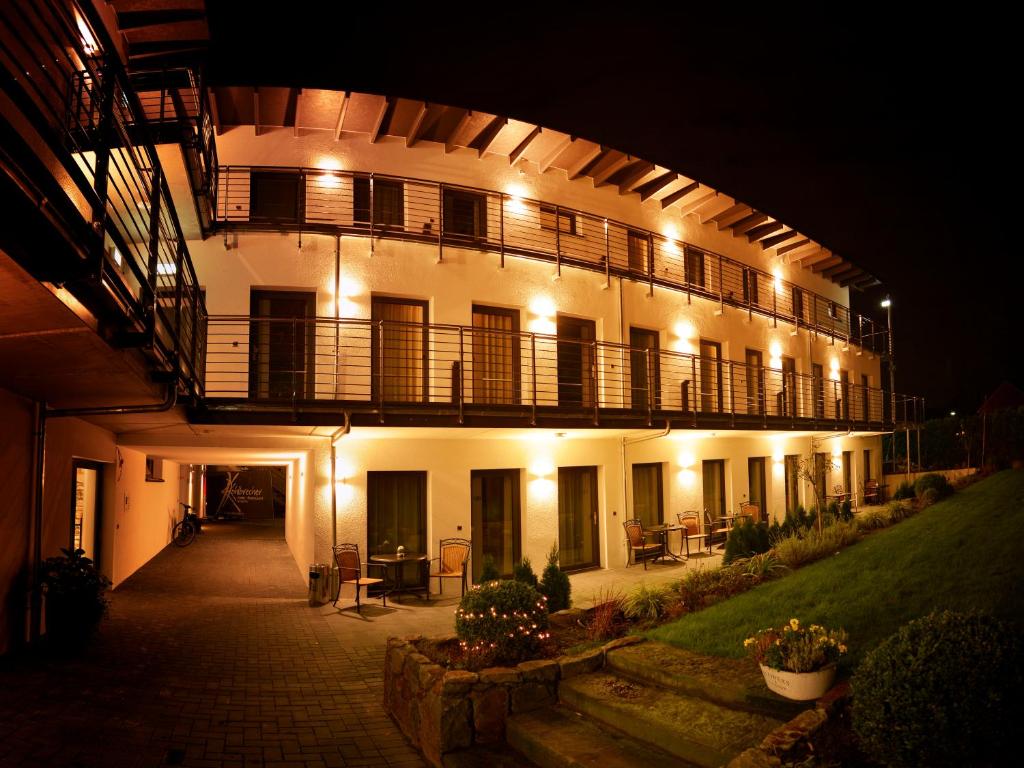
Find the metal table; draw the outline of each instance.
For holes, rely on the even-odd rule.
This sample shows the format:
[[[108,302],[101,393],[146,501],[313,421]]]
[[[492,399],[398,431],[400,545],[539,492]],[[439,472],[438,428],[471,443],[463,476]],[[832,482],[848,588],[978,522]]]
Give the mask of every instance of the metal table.
[[[429,582],[427,578],[428,555],[419,553],[408,553],[401,555],[393,554],[379,554],[370,556],[369,561],[386,566],[384,588],[389,598],[397,594],[416,593],[425,593],[429,598]],[[414,562],[418,564],[419,574],[419,582],[414,585],[407,585],[403,583],[403,575],[402,571],[404,563]]]

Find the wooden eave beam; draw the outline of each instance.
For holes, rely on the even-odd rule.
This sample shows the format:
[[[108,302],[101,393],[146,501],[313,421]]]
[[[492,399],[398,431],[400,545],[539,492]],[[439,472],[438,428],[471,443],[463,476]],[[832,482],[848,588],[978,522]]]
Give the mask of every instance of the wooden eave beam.
[[[831,279],[835,279],[843,275],[848,274],[853,271],[857,271],[859,269],[844,260],[837,265],[826,268],[822,270],[821,274],[826,277]]]
[[[458,145],[454,142],[472,118],[473,114],[471,110],[464,110],[463,115],[455,126],[445,140],[445,153],[451,153]]]
[[[570,180],[574,180],[583,175],[584,170],[593,164],[600,156],[606,152],[606,148],[601,145],[597,145],[588,151],[575,163],[566,169],[567,177]]]
[[[627,194],[633,191],[632,186],[655,169],[655,164],[647,161],[639,161],[634,168],[628,170],[619,183],[619,195]]]
[[[697,182],[691,182],[680,189],[668,195],[660,201],[663,210],[684,198],[691,193],[698,190],[701,185]]]
[[[494,116],[473,139],[470,143],[469,148],[478,150],[478,157],[483,157],[501,130],[508,123],[508,118],[501,116]]]
[[[514,165],[524,153],[535,139],[543,132],[541,126],[536,126],[526,136],[512,151],[509,156],[509,161],[510,165]]]
[[[791,262],[795,262],[802,267],[808,267],[827,258],[832,255],[828,250],[821,247],[816,244],[812,244],[806,251],[802,251],[799,255],[791,258]]]
[[[630,155],[625,155],[611,163],[601,171],[597,173],[593,176],[593,184],[595,188],[604,184],[612,176],[634,160]]]
[[[852,266],[842,272],[835,275],[831,278],[835,282],[839,282],[840,285],[844,287],[852,281],[857,279],[865,274],[864,270],[858,267]]]
[[[336,122],[334,133],[335,142],[339,140],[343,130],[344,121],[350,100],[350,92],[346,91],[342,93],[341,102],[339,106],[338,115]]]
[[[794,230],[790,230],[785,232],[767,237],[761,241],[762,249],[767,250],[783,244],[801,235]]]
[[[673,182],[679,177],[675,172],[667,172],[639,186],[636,191],[640,194],[641,202],[643,202],[650,198],[659,191]]]
[[[420,107],[411,125],[408,133],[406,137],[406,147],[409,148],[416,144],[421,134],[425,118],[429,110],[429,106],[427,102],[421,102]]]
[[[297,89],[292,89],[295,93],[295,109],[293,131],[293,136],[297,138],[299,135],[301,115],[301,108],[303,89],[299,88]]]
[[[559,141],[552,151],[551,151],[543,158],[539,164],[539,173],[544,174],[564,151],[569,147],[574,140],[573,136],[566,136]]]
[[[749,243],[753,243],[771,234],[776,232],[784,227],[781,221],[773,221],[753,228],[746,233]]]
[[[369,140],[371,144],[376,143],[379,139],[385,118],[391,106],[392,102],[391,97],[383,96],[381,107],[374,121],[369,134]]]
[[[811,270],[816,274],[823,274],[829,267],[833,267],[844,263],[841,257],[834,255],[829,255],[828,257],[810,265]]]
[[[737,203],[718,214],[708,219],[708,223],[714,223],[718,225],[718,229],[721,230],[753,212],[749,206],[741,203]]]
[[[787,244],[778,248],[777,253],[781,256],[794,251],[810,246],[811,242],[809,238],[801,238],[799,241]]]
[[[769,217],[765,214],[757,211],[755,211],[749,215],[730,225],[733,230],[733,235],[737,237],[742,235],[750,230],[766,221]]]
[[[685,216],[695,212],[704,205],[711,201],[715,200],[718,196],[719,192],[712,190],[708,190],[706,194],[699,195],[692,200],[681,206],[679,210],[681,215]]]
[[[209,102],[211,117],[213,122],[215,134],[217,136],[221,135],[223,131],[219,115],[219,108],[217,103],[218,97],[218,93],[216,89],[209,89]]]

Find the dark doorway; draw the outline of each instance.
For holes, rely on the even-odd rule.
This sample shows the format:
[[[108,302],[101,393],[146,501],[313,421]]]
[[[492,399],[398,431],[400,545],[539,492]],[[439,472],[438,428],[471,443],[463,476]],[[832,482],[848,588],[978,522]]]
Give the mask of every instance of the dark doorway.
[[[757,350],[747,349],[745,353],[746,359],[746,371],[747,413],[762,415],[764,396],[764,380],[763,359],[761,351]]]
[[[812,391],[814,414],[815,419],[823,419],[825,411],[824,402],[824,387],[823,368],[821,364],[817,363],[812,363]]]
[[[633,409],[644,410],[649,407],[656,409],[660,408],[659,336],[658,332],[639,328],[630,327],[630,379],[631,405]]]
[[[633,517],[641,520],[645,528],[663,523],[663,472],[661,463],[632,464]]]
[[[799,504],[799,467],[800,457],[797,455],[786,455],[784,459],[785,483],[785,496],[786,510],[787,514],[795,513],[796,508]]]
[[[781,358],[782,368],[782,390],[779,394],[779,411],[782,416],[797,417],[797,385],[794,358],[785,356]]]
[[[558,541],[561,569],[566,571],[577,570],[599,566],[598,500],[597,495],[597,466],[560,467],[558,471]]]
[[[748,483],[749,501],[760,506],[760,519],[764,521],[768,520],[766,484],[766,474],[765,470],[766,462],[765,457],[748,457]]]
[[[423,471],[405,471],[401,472],[367,472],[367,555],[394,554],[400,544],[409,555],[427,553],[427,520],[426,511],[427,473]],[[403,564],[402,580],[404,585],[413,586],[421,584],[420,563],[410,562]]]
[[[559,315],[557,319],[557,358],[558,400],[559,406],[592,408],[595,403],[594,375],[596,328],[594,320],[581,319]]]
[[[471,402],[478,403],[512,405],[519,403],[521,385],[520,362],[519,311],[515,310],[474,304],[472,310],[473,327],[472,340],[472,383]]]
[[[498,470],[472,470],[471,475],[471,505],[472,573],[474,582],[479,581],[485,557],[492,557],[501,578],[511,578],[514,566],[521,559],[520,542],[521,521],[520,502],[520,469],[502,469]]]
[[[373,324],[371,350],[372,383],[371,388],[373,400],[390,402],[425,402],[428,398],[428,330],[427,326],[428,306],[426,301],[373,296],[371,314]]]
[[[727,512],[725,480],[724,460],[706,460],[702,462],[703,476],[703,500],[705,509],[709,512],[713,520],[717,520]]]
[[[250,397],[265,399],[310,399],[314,397],[316,292],[294,292],[251,289],[251,305],[249,387]]]
[[[700,339],[700,395],[701,412],[718,413],[723,410],[723,393],[721,351],[721,345],[717,342]]]

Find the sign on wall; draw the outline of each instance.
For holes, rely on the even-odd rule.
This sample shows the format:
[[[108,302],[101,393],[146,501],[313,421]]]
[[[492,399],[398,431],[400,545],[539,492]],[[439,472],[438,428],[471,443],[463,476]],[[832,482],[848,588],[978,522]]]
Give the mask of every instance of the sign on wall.
[[[219,517],[253,519],[264,519],[274,517],[274,511],[271,468],[223,467],[209,467],[207,474],[207,508],[206,513],[208,517]]]

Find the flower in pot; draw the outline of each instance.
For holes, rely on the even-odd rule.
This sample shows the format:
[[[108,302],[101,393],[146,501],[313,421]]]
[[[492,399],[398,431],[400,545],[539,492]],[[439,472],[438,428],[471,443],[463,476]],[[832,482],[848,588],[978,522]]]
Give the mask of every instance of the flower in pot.
[[[769,689],[787,698],[804,701],[818,698],[828,690],[834,680],[837,662],[847,651],[847,634],[843,629],[831,630],[816,624],[802,626],[798,619],[794,618],[781,627],[765,629],[746,639],[744,645],[752,657],[758,662]]]
[[[58,644],[72,644],[87,641],[97,626],[107,607],[105,592],[111,583],[96,567],[94,562],[86,557],[83,549],[61,549],[62,556],[49,558],[42,563],[40,579],[46,600],[46,633],[51,642]]]

